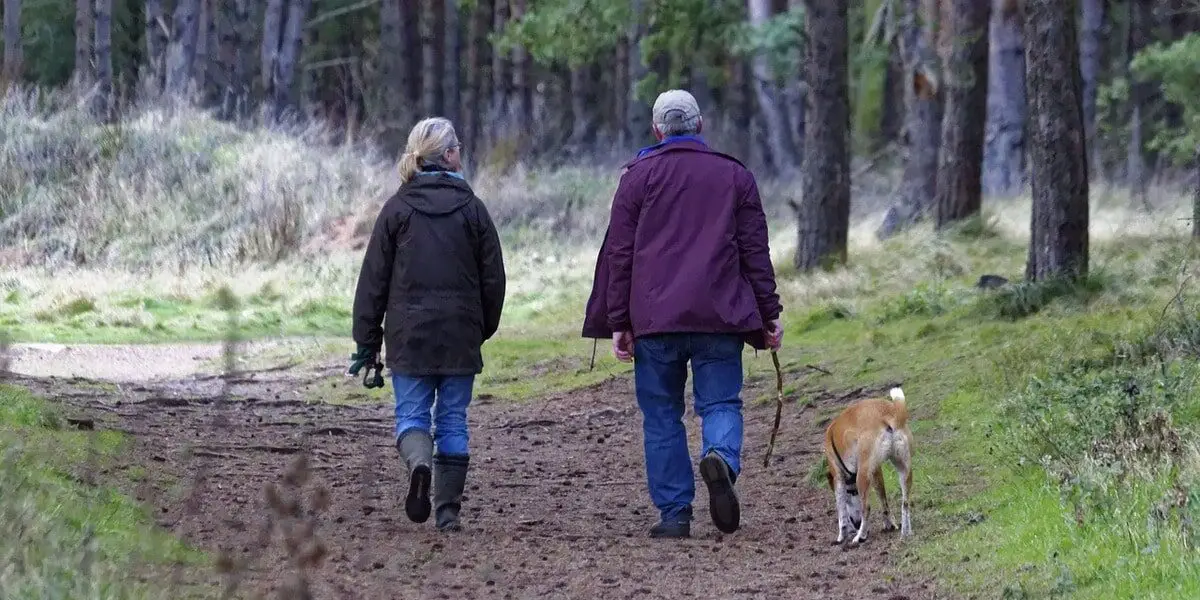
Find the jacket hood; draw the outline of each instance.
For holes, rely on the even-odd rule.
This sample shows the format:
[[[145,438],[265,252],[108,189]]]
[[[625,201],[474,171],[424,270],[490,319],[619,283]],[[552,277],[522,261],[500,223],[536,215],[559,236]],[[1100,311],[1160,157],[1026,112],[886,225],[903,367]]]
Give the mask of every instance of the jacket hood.
[[[434,171],[423,171],[417,173],[402,189],[404,202],[420,213],[432,215],[443,215],[453,213],[468,204],[473,196],[473,191],[465,180],[448,172]]]

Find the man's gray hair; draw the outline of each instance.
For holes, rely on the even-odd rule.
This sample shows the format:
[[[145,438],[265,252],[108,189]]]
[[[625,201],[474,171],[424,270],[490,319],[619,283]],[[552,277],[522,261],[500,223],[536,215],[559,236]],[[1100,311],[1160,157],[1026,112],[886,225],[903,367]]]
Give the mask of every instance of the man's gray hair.
[[[701,121],[701,114],[695,98],[688,91],[674,89],[661,93],[656,100],[653,107],[653,122],[663,136],[693,135],[698,133]]]

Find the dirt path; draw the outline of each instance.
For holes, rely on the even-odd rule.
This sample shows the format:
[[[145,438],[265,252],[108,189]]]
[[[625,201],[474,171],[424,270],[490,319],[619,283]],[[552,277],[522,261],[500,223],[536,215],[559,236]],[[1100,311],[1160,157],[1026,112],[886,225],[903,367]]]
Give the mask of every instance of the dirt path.
[[[429,523],[413,524],[403,516],[402,465],[391,443],[391,407],[383,405],[352,407],[308,404],[295,400],[294,392],[321,377],[338,376],[333,371],[306,378],[243,379],[233,386],[231,401],[217,401],[218,380],[122,386],[119,394],[67,381],[20,377],[18,382],[96,419],[96,427],[119,428],[136,436],[135,449],[126,459],[149,470],[147,482],[129,490],[155,509],[161,524],[203,549],[229,552],[229,564],[247,569],[242,589],[271,593],[297,570],[288,559],[278,527],[264,550],[261,534],[270,523],[266,487],[284,477],[289,464],[307,447],[312,460],[303,494],[284,490],[276,506],[299,498],[310,508],[296,511],[309,521],[324,550],[323,564],[307,573],[316,598],[873,598],[891,600],[939,598],[930,582],[894,580],[890,557],[903,552],[898,536],[875,527],[865,548],[845,549],[831,545],[835,530],[831,496],[804,481],[813,463],[819,459],[820,408],[854,398],[830,395],[806,410],[785,416],[771,468],[760,466],[774,409],[764,406],[747,408],[744,473],[738,483],[743,504],[742,530],[722,537],[708,520],[705,487],[697,480],[696,514],[691,541],[651,540],[646,535],[656,516],[645,489],[639,416],[625,378],[523,405],[482,397],[471,412],[472,456],[462,533],[441,535]],[[694,452],[698,445],[698,421],[689,408],[687,422]],[[312,504],[327,491],[327,509],[313,516]],[[918,535],[923,519],[915,514]]]

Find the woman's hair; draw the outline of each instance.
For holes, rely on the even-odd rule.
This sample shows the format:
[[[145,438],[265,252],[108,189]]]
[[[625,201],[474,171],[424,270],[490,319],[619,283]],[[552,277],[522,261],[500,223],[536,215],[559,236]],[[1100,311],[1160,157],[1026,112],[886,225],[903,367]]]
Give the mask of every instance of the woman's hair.
[[[442,154],[459,143],[454,127],[448,119],[441,117],[431,117],[420,121],[412,129],[408,137],[406,149],[399,162],[399,173],[401,177],[401,184],[407,183],[419,170],[423,164],[438,163]]]

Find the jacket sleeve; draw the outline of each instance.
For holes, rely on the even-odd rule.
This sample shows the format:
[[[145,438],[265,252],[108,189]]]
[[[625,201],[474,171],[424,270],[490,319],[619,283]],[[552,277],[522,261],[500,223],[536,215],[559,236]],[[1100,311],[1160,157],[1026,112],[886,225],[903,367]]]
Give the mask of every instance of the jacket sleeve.
[[[608,247],[609,278],[607,293],[607,316],[609,328],[614,332],[631,331],[630,300],[632,281],[632,270],[636,232],[642,201],[642,185],[636,172],[627,171],[621,178],[611,208]]]
[[[386,313],[394,259],[396,233],[399,225],[398,215],[389,199],[377,218],[365,252],[356,288],[353,306],[352,333],[355,343],[373,348],[378,352],[382,348],[383,338],[382,323]]]
[[[497,332],[502,314],[506,291],[506,276],[502,250],[497,230],[483,202],[478,202],[479,243],[476,253],[481,285],[481,297],[484,320],[483,340],[488,340]]]
[[[736,212],[736,233],[739,250],[741,270],[751,285],[761,318],[765,322],[778,318],[783,310],[776,289],[775,275],[769,249],[768,229],[757,185],[752,175],[747,171],[742,171],[741,195]]]

